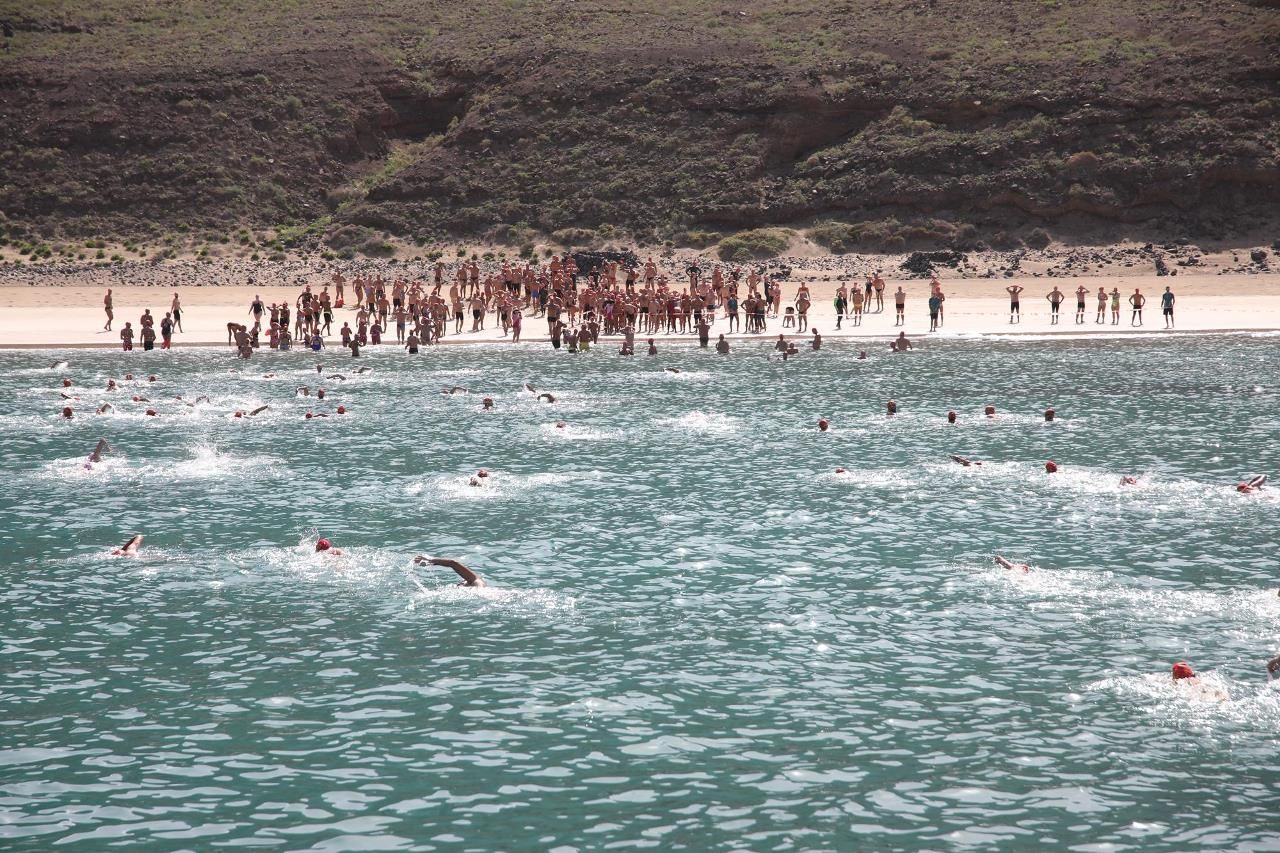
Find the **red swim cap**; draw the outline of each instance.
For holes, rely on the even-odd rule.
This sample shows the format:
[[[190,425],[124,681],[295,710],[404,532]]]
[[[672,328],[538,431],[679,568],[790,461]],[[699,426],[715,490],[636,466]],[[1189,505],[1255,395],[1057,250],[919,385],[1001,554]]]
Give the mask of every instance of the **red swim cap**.
[[[1178,680],[1195,677],[1195,673],[1190,665],[1185,662],[1177,662],[1172,667],[1172,676],[1174,680]]]
[[[835,469],[835,473],[840,474],[846,473],[846,469],[842,467],[838,467]]]
[[[1252,487],[1246,483],[1239,483],[1236,487],[1238,492],[1244,493],[1248,493],[1252,491]]]
[[[142,398],[138,395],[133,395],[131,399],[132,399],[133,402],[140,402]]]
[[[305,413],[305,418],[308,419],[312,419],[313,417],[313,413],[309,411]]]
[[[1056,414],[1055,410],[1051,406],[1045,410],[1044,415],[1045,421],[1051,421],[1055,419]]]
[[[245,413],[241,410],[237,410],[234,414],[235,419],[236,418],[241,418],[243,417]]]
[[[322,538],[317,541],[316,546],[316,551],[325,551],[331,549],[331,544],[329,540],[325,538]]]
[[[341,405],[339,405],[336,410],[338,414],[345,414],[346,412],[345,406]]]
[[[325,389],[322,388],[317,390],[317,398],[323,399],[325,395]]]
[[[488,477],[490,472],[486,471],[488,470],[483,468],[478,470],[477,475],[479,477]]]
[[[1057,463],[1051,460],[1045,463],[1045,471],[1048,473],[1056,473],[1058,469]]]
[[[818,427],[820,431],[826,431],[829,426],[829,422],[824,418],[818,420]]]
[[[72,383],[70,379],[64,378],[62,381],[64,387],[71,387]]]

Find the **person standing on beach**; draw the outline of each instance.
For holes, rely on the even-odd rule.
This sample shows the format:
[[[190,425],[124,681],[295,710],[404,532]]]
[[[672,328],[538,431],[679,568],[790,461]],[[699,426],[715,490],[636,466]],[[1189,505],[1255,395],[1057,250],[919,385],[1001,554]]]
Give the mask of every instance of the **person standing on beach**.
[[[130,322],[126,322],[124,329],[121,330],[120,335],[122,342],[122,347],[123,351],[132,351],[133,345],[134,332]]]
[[[869,275],[865,277],[864,294],[864,304],[869,308],[873,298],[874,280],[872,276]],[[877,271],[875,277],[879,278],[879,271]]]
[[[1096,324],[1104,324],[1106,318],[1107,300],[1108,302],[1107,294],[1104,287],[1100,285],[1097,296],[1098,300],[1097,315],[1095,320]]]
[[[1142,326],[1142,309],[1145,303],[1145,297],[1141,294],[1140,289],[1136,288],[1134,292],[1129,299],[1130,304],[1132,307],[1131,326]]]
[[[112,290],[108,289],[104,298],[104,311],[108,320],[104,326],[103,330],[110,331],[113,319],[113,301]]]
[[[848,292],[845,285],[841,284],[837,289],[834,301],[834,306],[836,314],[836,330],[840,330],[848,302],[847,296]]]
[[[1060,304],[1063,300],[1063,294],[1056,285],[1053,289],[1046,297],[1051,305],[1051,325],[1058,325]]]
[[[864,302],[864,295],[861,289],[855,287],[852,294],[853,304],[853,325],[856,327],[861,326],[865,307]]]
[[[884,304],[883,295],[886,284],[878,272],[873,281],[873,285],[876,302],[876,309],[877,313],[882,313],[884,309]],[[869,310],[870,305],[866,306]]]
[[[936,290],[928,299],[928,308],[930,320],[930,332],[938,330],[938,322],[941,305],[941,298]]]
[[[1172,292],[1171,287],[1167,286],[1161,297],[1162,311],[1166,324],[1166,329],[1170,329],[1174,327],[1173,309],[1175,297]]]
[[[1077,304],[1075,321],[1077,325],[1084,324],[1085,320],[1086,304],[1088,293],[1088,289],[1082,284],[1076,289]]]
[[[1015,315],[1017,318],[1017,322],[1020,323],[1020,309],[1019,294],[1025,289],[1019,285],[1011,285],[1005,289],[1009,293],[1010,299],[1010,325],[1015,322]]]
[[[896,320],[895,325],[905,325],[904,315],[905,305],[905,291],[900,284],[895,293],[895,298]]]
[[[1120,313],[1120,301],[1121,295],[1118,287],[1114,287],[1110,294],[1112,319],[1112,325],[1118,325]]]
[[[172,316],[173,325],[179,332],[183,331],[181,320],[181,306],[179,296],[175,288],[171,304],[170,312]]]
[[[171,349],[171,342],[174,323],[170,313],[166,313],[160,324],[162,341],[161,348],[165,350]]]

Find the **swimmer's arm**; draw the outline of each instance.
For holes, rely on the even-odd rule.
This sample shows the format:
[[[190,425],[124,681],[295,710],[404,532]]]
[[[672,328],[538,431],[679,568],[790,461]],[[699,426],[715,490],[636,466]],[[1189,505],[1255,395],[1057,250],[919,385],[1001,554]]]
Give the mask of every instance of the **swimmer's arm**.
[[[249,413],[250,417],[254,416],[270,408],[269,405],[264,405],[255,409]]]
[[[1280,654],[1269,661],[1266,666],[1269,675],[1273,676],[1280,672]]]
[[[463,564],[450,558],[430,557],[426,562],[444,567],[450,568],[463,579],[467,586],[481,586],[484,582],[475,572]]]
[[[1002,567],[1010,570],[1014,569],[1014,565],[1008,560],[1001,555],[996,554],[994,557],[995,562]]]

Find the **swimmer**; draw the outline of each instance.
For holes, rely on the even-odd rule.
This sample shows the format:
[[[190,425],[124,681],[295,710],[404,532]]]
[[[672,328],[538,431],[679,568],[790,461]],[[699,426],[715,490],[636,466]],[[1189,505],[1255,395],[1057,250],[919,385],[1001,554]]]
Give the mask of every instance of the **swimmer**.
[[[1236,490],[1241,493],[1249,493],[1261,489],[1265,486],[1267,479],[1266,475],[1261,474],[1253,477],[1246,481],[1237,484]]]
[[[864,360],[868,357],[866,351],[860,351],[858,356],[858,360]]]
[[[112,449],[108,442],[104,439],[100,439],[97,444],[94,450],[88,457],[88,462],[95,463],[101,462],[103,455],[111,453]]]
[[[1277,656],[1268,661],[1266,668],[1268,675],[1268,679],[1270,680],[1276,677],[1277,673],[1280,673],[1280,656]]]
[[[445,395],[462,394],[468,394],[471,392],[467,388],[460,386],[453,386],[452,388],[446,389],[442,389],[440,393]]]
[[[322,373],[323,371],[323,365],[321,364],[317,364],[316,367],[316,372],[318,373]]]
[[[269,410],[270,406],[265,404],[247,413],[247,417],[253,417],[260,413],[264,411]]]
[[[669,367],[665,367],[663,371],[676,374],[683,372],[678,368]]]
[[[541,402],[544,401],[548,403],[554,403],[558,401],[555,396],[549,393],[544,392],[544,393],[538,395],[537,399]]]
[[[529,383],[525,383],[522,388],[530,393],[537,393],[535,388]]]
[[[1135,476],[1126,475],[1121,477],[1120,481],[1120,485],[1138,485],[1138,480]]]
[[[1051,474],[1058,472],[1059,468],[1056,462],[1050,460],[1045,463],[1044,468],[1046,473]]]
[[[905,335],[905,331],[899,333],[897,338],[890,342],[889,347],[891,351],[900,353],[915,349]]]
[[[652,356],[657,354],[657,350],[656,345],[653,338],[649,338],[647,342],[648,345],[647,350],[647,354]]]
[[[487,585],[482,577],[460,562],[447,558],[428,556],[418,556],[413,559],[414,565],[424,565],[431,564],[450,568],[462,578],[463,582],[458,586],[475,587],[483,587]]]
[[[67,400],[79,400],[79,397],[74,395],[69,395],[60,391],[60,398]]]
[[[328,378],[331,380],[337,380],[344,381],[346,377],[341,374],[330,374]]]
[[[145,537],[141,534],[136,534],[129,539],[119,548],[112,550],[112,556],[127,556],[132,557],[137,555]]]
[[[1181,661],[1174,664],[1171,670],[1172,682],[1177,689],[1186,686],[1194,691],[1197,698],[1219,701],[1228,701],[1229,697],[1226,692],[1208,687],[1202,683],[1200,678],[1188,663]]]
[[[494,402],[492,398],[486,397],[482,399],[482,411],[490,411],[494,410]]]
[[[316,543],[314,552],[321,553],[321,552],[340,557],[343,553],[342,549],[333,547],[330,541],[326,538],[320,538]]]
[[[302,386],[297,388],[295,392],[295,396],[310,396],[310,389],[306,386]]]
[[[980,466],[984,463],[980,461],[974,461],[961,456],[952,454],[948,457],[953,461],[965,467],[976,466]]]
[[[996,564],[1008,570],[1015,571],[1021,571],[1028,574],[1031,570],[1029,565],[1024,563],[1014,563],[1002,556],[997,554],[994,557]]]
[[[109,412],[114,412],[114,407],[109,403],[103,403],[97,410],[97,414],[101,415],[105,414]]]
[[[363,374],[372,371],[372,368],[368,367],[361,367],[354,372],[358,374]]]

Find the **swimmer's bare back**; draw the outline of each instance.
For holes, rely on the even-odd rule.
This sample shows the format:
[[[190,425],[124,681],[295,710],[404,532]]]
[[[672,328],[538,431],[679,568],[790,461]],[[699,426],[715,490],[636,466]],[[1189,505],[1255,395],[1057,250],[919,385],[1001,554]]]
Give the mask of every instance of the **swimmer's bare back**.
[[[113,556],[136,556],[145,538],[143,534],[134,534],[124,545],[119,548],[115,549],[111,552]]]
[[[458,561],[447,558],[428,556],[419,556],[414,558],[414,563],[419,565],[430,564],[451,568],[463,581],[461,585],[469,587],[485,587],[487,582],[472,570]]]

